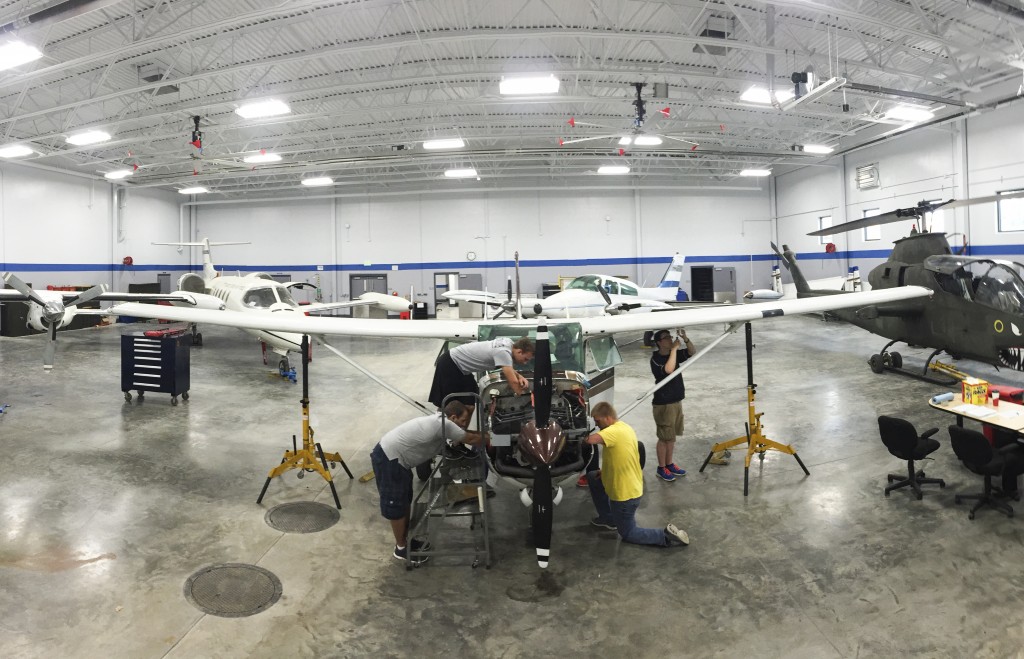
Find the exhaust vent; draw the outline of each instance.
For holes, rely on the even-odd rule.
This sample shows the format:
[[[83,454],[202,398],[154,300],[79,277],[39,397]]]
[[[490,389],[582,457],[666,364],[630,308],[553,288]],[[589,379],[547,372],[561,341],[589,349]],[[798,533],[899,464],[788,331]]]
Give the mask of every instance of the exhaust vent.
[[[856,168],[856,186],[858,190],[862,190],[875,189],[880,187],[880,183],[877,163],[860,166]]]
[[[724,41],[730,40],[734,32],[733,17],[710,16],[704,29],[700,32],[698,36],[706,38],[717,39]],[[728,47],[715,45],[698,44],[693,47],[693,52],[698,53],[704,53],[717,56],[725,56],[728,52]]]

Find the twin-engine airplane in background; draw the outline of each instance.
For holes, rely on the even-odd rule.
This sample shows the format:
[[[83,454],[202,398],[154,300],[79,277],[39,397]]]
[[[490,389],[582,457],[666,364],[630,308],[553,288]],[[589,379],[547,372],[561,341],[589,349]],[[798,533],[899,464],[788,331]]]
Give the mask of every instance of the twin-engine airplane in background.
[[[929,297],[874,305],[832,312],[837,316],[853,324],[890,340],[880,352],[869,357],[869,365],[876,374],[888,370],[924,378],[928,371],[928,364],[941,353],[1024,372],[1024,266],[1016,262],[953,254],[945,234],[928,232],[922,223],[923,232],[912,231],[908,237],[896,241],[888,260],[871,271],[868,278],[872,291],[897,290],[909,287],[923,287],[933,292]],[[909,219],[921,222],[934,210],[1024,197],[1024,191],[1003,195],[938,203],[922,202],[917,206],[857,220],[807,234],[812,236],[833,234]],[[785,244],[781,253],[773,243],[773,248],[792,275],[800,298],[842,297],[837,291],[813,289],[797,267],[795,254]],[[902,354],[888,351],[897,342],[934,349],[920,373],[903,370]]]
[[[546,298],[522,303],[517,299],[513,299],[511,279],[504,299],[499,295],[485,291],[465,290],[452,291],[442,294],[445,298],[482,304],[500,310],[492,318],[498,318],[504,314],[526,318],[541,316],[552,318],[575,318],[668,310],[673,308],[668,302],[681,301],[683,297],[680,285],[685,256],[676,253],[657,287],[641,287],[630,281],[605,275],[593,274],[579,276],[570,281],[563,290]]]
[[[521,500],[531,507],[532,534],[540,567],[547,567],[550,553],[553,507],[561,498],[560,482],[576,478],[583,467],[583,446],[590,427],[591,404],[613,398],[614,367],[622,361],[614,337],[618,333],[725,323],[730,327],[681,367],[686,368],[727,337],[740,323],[786,315],[827,311],[845,308],[872,308],[931,295],[931,291],[911,285],[894,289],[806,299],[701,308],[675,309],[653,314],[621,314],[570,319],[474,321],[440,320],[414,320],[397,322],[377,319],[334,319],[310,317],[299,313],[246,313],[163,307],[134,303],[117,304],[105,311],[115,314],[231,326],[254,332],[269,332],[312,336],[422,413],[433,412],[356,364],[328,343],[327,336],[445,339],[445,349],[456,343],[500,337],[532,337],[537,343],[534,371],[524,370],[534,381],[533,396],[516,395],[498,373],[478,373],[482,428],[491,435],[485,454],[493,473],[520,490]]]

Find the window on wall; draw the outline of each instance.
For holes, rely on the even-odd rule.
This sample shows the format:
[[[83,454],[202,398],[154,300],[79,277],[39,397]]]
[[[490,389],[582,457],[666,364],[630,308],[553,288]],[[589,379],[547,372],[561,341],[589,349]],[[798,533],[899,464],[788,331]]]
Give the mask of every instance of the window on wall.
[[[1020,231],[1024,230],[1024,198],[1016,198],[1012,199],[999,200],[997,203],[997,226],[999,232]],[[1008,194],[1018,192],[1024,192],[1024,188],[1011,190],[997,191],[997,195]]]
[[[819,230],[830,228],[832,225],[832,216],[821,216],[818,218]],[[823,235],[819,237],[820,244],[824,245],[833,242],[833,235]]]
[[[876,226],[863,227],[863,241],[876,241],[881,239],[881,228],[877,224]],[[862,218],[872,217],[879,214],[879,208],[872,208],[862,210]]]

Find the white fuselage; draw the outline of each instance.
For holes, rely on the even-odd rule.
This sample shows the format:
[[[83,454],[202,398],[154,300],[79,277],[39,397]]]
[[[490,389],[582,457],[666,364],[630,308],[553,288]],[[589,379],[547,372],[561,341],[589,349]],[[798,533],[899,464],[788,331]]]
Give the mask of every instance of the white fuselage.
[[[244,276],[219,276],[205,281],[207,293],[222,300],[227,311],[261,314],[304,314],[300,306],[296,303],[285,285],[258,273]],[[286,355],[288,351],[301,351],[302,334],[259,330],[245,330],[269,346],[275,353]]]
[[[575,318],[599,316],[607,314],[607,304],[602,296],[595,291],[579,289],[567,289],[536,302],[541,308],[540,314],[536,313],[535,305],[524,305],[523,314],[525,318],[541,315],[551,318]],[[649,312],[659,308],[670,309],[670,304],[633,295],[608,294],[613,304],[640,304],[641,306],[630,310],[629,313]]]

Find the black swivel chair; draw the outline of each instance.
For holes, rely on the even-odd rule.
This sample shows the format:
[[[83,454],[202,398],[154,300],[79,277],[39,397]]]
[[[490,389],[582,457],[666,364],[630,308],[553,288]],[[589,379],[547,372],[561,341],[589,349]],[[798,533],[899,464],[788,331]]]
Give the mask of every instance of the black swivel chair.
[[[938,432],[938,428],[929,429],[920,436],[912,424],[904,419],[882,415],[878,417],[879,430],[882,441],[892,455],[908,462],[908,471],[906,477],[896,474],[887,474],[889,484],[884,492],[887,498],[892,490],[908,486],[913,489],[919,501],[924,496],[919,485],[936,483],[945,488],[944,480],[935,478],[926,478],[923,470],[916,471],[914,461],[922,459],[939,448],[939,442],[930,437]]]
[[[951,424],[949,431],[952,447],[956,455],[969,470],[984,477],[984,492],[977,494],[965,495],[955,494],[955,501],[958,505],[963,500],[973,499],[978,501],[968,514],[969,519],[974,519],[976,511],[983,506],[994,508],[1012,518],[1014,512],[1012,507],[1004,501],[998,500],[995,496],[1005,496],[1001,489],[992,485],[992,476],[1002,476],[1005,465],[1006,456],[992,447],[988,440],[982,433]]]

